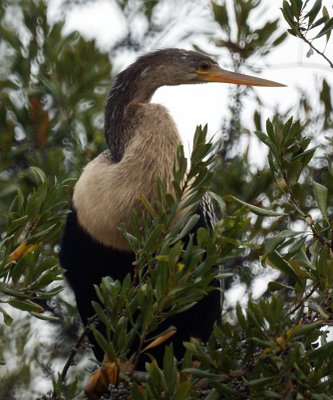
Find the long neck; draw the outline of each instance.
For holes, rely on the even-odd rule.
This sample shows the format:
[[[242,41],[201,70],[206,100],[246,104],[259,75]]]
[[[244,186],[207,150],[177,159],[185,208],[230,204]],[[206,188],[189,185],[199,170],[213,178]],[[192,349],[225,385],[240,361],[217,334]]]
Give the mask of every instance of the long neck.
[[[127,112],[129,104],[144,103],[149,103],[152,96],[159,85],[152,80],[145,79],[145,76],[149,69],[149,66],[143,66],[139,69],[133,65],[122,72],[117,76],[114,84],[108,96],[105,111],[105,138],[110,151],[113,162],[119,162],[123,157],[126,146],[129,141],[133,136],[135,132],[135,128],[127,116]]]
[[[177,148],[181,141],[175,124],[168,112],[162,105],[136,103],[128,105],[127,114],[126,132],[132,132],[133,136],[127,143],[123,156],[119,162],[111,162],[107,152],[100,155],[87,165],[75,187],[73,199],[74,206],[78,213],[79,222],[88,233],[98,241],[108,246],[124,250],[129,250],[128,245],[122,237],[118,228],[123,222],[130,230],[130,217],[133,210],[140,217],[144,211],[140,196],[147,198],[150,202],[154,203],[157,195],[157,177],[165,183],[166,191],[173,193],[173,169]]]

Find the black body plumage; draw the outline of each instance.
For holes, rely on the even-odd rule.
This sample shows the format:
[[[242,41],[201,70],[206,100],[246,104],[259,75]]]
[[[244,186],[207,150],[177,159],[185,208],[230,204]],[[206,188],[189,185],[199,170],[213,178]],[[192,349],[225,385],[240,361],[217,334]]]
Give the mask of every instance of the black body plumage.
[[[134,254],[130,252],[120,251],[100,244],[91,237],[79,224],[75,210],[72,210],[67,219],[61,244],[60,261],[63,266],[67,268],[66,276],[75,294],[78,308],[83,324],[87,323],[88,319],[95,314],[91,301],[98,301],[94,287],[95,284],[99,284],[104,276],[110,276],[121,281],[129,273],[133,272],[132,264],[135,258]],[[172,325],[178,329],[172,339],[175,356],[179,359],[183,357],[185,349],[182,343],[194,337],[207,341],[212,330],[214,322],[219,321],[221,312],[220,305],[220,294],[217,290],[210,293],[188,311],[174,316],[160,326],[159,333],[163,331]],[[200,217],[198,224],[193,230],[194,233],[199,227],[209,227],[214,220],[215,216],[208,197],[205,195],[198,210]],[[93,334],[89,333],[89,340],[93,345],[94,354],[99,361],[103,361],[103,353],[96,343]],[[149,351],[160,363],[163,359],[164,346],[159,346]],[[137,367],[143,369],[146,358],[142,355]],[[215,287],[219,282],[215,281]]]
[[[126,275],[132,271],[132,264],[135,258],[133,253],[121,251],[102,245],[95,240],[80,226],[75,209],[73,209],[67,218],[64,231],[61,242],[60,261],[61,265],[68,270],[66,272],[66,277],[71,286],[74,291],[78,309],[83,323],[85,326],[88,320],[95,314],[91,301],[97,301],[94,285],[100,284],[103,277],[107,276],[111,276],[116,280],[122,280]],[[99,361],[103,361],[103,354],[101,349],[97,346],[91,333],[90,332],[89,337],[90,342],[93,343],[93,350],[96,357]]]

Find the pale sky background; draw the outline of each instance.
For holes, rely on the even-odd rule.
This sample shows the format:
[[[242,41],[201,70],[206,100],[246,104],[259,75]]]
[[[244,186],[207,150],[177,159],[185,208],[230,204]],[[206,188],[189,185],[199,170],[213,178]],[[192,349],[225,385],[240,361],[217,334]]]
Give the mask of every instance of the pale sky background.
[[[316,54],[309,58],[305,57],[309,47],[300,40],[289,35],[288,40],[268,56],[269,67],[263,69],[262,73],[258,76],[286,84],[288,88],[259,88],[255,89],[265,105],[264,119],[271,116],[273,108],[277,107],[281,110],[285,110],[297,103],[300,97],[298,87],[305,89],[310,93],[318,92],[318,83],[323,75],[333,84],[333,75],[332,70],[323,58]],[[176,122],[184,142],[186,150],[190,148],[195,127],[200,124],[208,123],[209,134],[218,136],[228,97],[228,85],[216,83],[201,85],[186,85],[175,87],[163,87],[157,90],[152,100],[165,105],[170,111]],[[113,0],[98,0],[79,8],[75,8],[68,12],[66,19],[65,32],[79,30],[86,38],[96,38],[101,49],[106,50],[126,33],[126,24],[122,14]],[[259,27],[268,19],[274,19],[281,16],[280,8],[283,0],[263,0],[264,7],[260,7],[254,15],[254,27],[258,18]],[[203,44],[203,48],[216,52],[216,48],[208,44],[204,39],[196,37],[178,43],[173,41],[172,32],[146,51],[164,47],[176,47],[192,49],[192,43]],[[254,167],[262,167],[265,162],[266,148],[253,135],[249,138],[244,137],[242,144],[245,148],[250,140],[250,155]],[[244,125],[248,126],[251,131],[254,127],[252,120],[254,105],[250,96],[244,104],[246,111]],[[184,24],[205,24],[205,19],[199,13],[203,10],[199,6],[197,12],[194,8],[184,21]],[[118,72],[134,61],[136,56],[128,54],[115,60],[115,68]],[[63,0],[49,0],[49,14],[51,19],[56,18],[58,8]],[[212,24],[207,29],[210,33],[218,35],[220,26]],[[323,4],[332,12],[332,0],[323,0]],[[325,45],[325,38],[316,41],[316,45],[322,50]],[[288,28],[286,22],[281,17],[281,27]],[[327,51],[328,56],[333,53],[333,43]],[[228,66],[219,58],[220,65],[227,69]],[[208,0],[203,0],[198,4],[206,4]],[[261,62],[257,59],[257,66],[262,66]],[[227,0],[231,6],[232,1]]]

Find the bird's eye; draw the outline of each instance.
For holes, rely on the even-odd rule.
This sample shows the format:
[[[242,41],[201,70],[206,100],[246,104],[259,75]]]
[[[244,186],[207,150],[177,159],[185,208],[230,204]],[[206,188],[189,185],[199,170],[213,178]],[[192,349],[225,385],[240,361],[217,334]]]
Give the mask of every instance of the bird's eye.
[[[198,66],[198,70],[203,71],[208,71],[211,67],[211,63],[209,61],[203,60],[205,61],[201,61]]]

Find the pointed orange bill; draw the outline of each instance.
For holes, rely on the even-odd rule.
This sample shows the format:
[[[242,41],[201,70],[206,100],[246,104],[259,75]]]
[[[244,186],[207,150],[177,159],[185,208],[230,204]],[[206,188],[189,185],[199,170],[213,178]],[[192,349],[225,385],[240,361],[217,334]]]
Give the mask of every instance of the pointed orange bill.
[[[285,87],[286,85],[276,82],[243,74],[233,72],[225,70],[217,66],[206,72],[197,71],[197,72],[202,80],[212,82],[219,82],[251,86],[274,87]]]

